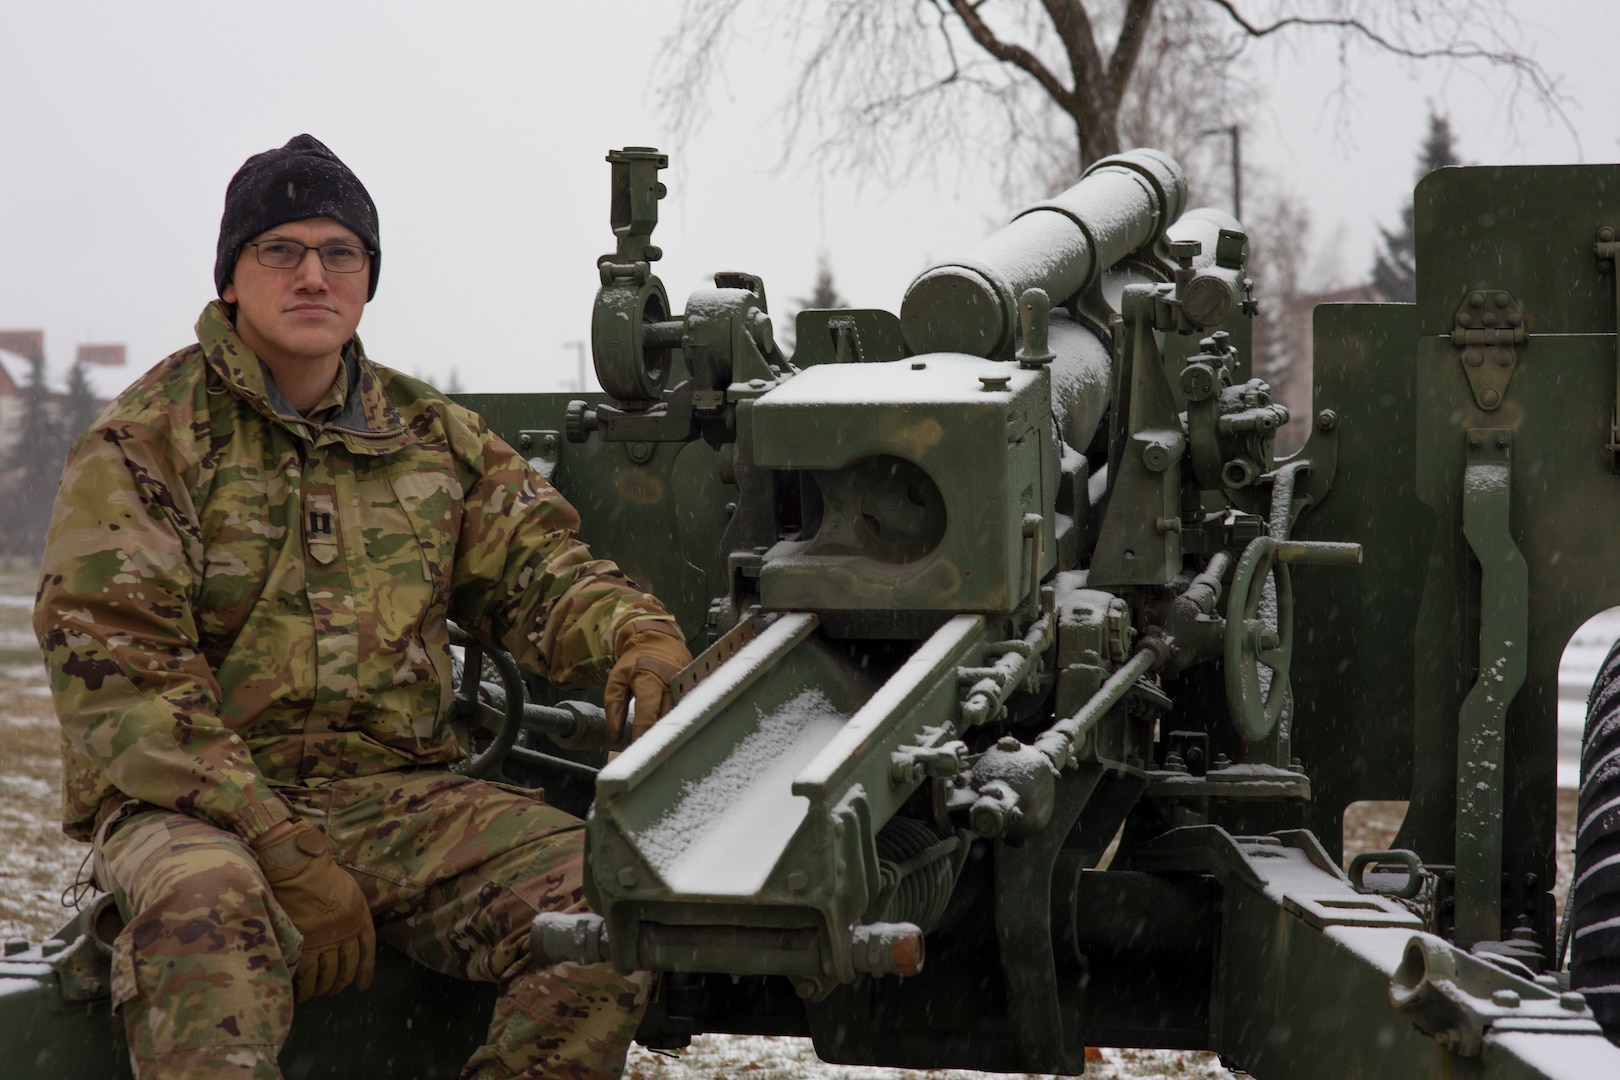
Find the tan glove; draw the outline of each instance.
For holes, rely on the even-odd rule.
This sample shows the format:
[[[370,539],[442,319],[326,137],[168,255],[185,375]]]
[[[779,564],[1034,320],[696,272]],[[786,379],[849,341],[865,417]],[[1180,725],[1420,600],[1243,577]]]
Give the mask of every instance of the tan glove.
[[[367,902],[356,881],[330,857],[326,835],[308,820],[296,820],[291,831],[281,833],[268,844],[255,843],[252,847],[278,903],[303,936],[303,949],[294,974],[295,1001],[332,994],[352,984],[361,991],[370,986],[374,969],[375,933]]]
[[[621,741],[629,701],[633,698],[635,706],[632,740],[641,736],[673,706],[668,684],[693,659],[676,628],[669,623],[642,621],[630,625],[620,632],[616,661],[610,672],[604,693],[605,714],[609,732],[615,745]]]

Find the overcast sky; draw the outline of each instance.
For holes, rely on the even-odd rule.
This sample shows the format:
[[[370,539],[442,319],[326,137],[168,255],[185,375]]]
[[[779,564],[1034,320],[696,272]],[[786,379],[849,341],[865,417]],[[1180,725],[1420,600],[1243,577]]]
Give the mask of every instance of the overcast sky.
[[[894,308],[917,271],[972,244],[1011,210],[991,175],[918,173],[893,186],[823,178],[803,164],[773,173],[781,145],[774,109],[788,85],[789,55],[767,35],[733,54],[710,121],[685,145],[674,145],[647,80],[663,36],[681,10],[677,0],[616,0],[612,3],[275,2],[0,4],[0,329],[44,328],[51,367],[65,366],[80,342],[127,342],[134,374],[189,341],[195,317],[211,297],[214,248],[225,182],[246,157],[307,130],[326,143],[359,174],[379,205],[384,261],[379,291],[360,330],[374,359],[443,383],[454,369],[466,390],[560,390],[577,379],[574,342],[587,339],[597,256],[613,248],[607,221],[608,148],[652,143],[675,156],[657,239],[667,254],[659,268],[677,308],[719,268],[763,274],[775,310],[810,291],[819,252],[828,252],[841,290],[856,304]],[[1257,74],[1270,89],[1245,144],[1245,158],[1308,197],[1323,276],[1356,281],[1371,261],[1377,226],[1397,221],[1431,105],[1450,114],[1470,162],[1614,161],[1620,157],[1620,67],[1613,54],[1620,16],[1613,0],[1520,0],[1523,48],[1558,77],[1580,140],[1530,105],[1509,125],[1505,82],[1488,72],[1358,61],[1349,99],[1337,100],[1336,48],[1327,40],[1256,54]]]

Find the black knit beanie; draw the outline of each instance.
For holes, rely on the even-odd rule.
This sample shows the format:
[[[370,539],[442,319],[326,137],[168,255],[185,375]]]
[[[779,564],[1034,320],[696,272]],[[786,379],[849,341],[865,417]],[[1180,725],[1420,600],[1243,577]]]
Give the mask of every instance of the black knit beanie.
[[[378,217],[375,205],[359,179],[325,145],[306,133],[292,138],[285,146],[252,156],[241,166],[228,185],[218,241],[215,277],[217,291],[222,296],[244,244],[259,234],[286,222],[326,216],[353,230],[371,252],[368,300],[375,296],[380,268],[380,251]]]

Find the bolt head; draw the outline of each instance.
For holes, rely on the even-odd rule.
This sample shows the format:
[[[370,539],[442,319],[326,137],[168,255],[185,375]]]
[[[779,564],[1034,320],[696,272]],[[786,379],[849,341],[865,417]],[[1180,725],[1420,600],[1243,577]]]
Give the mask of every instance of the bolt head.
[[[1492,1002],[1499,1007],[1506,1008],[1517,1008],[1521,1002],[1520,995],[1512,989],[1502,988],[1492,993]]]
[[[1561,994],[1559,998],[1560,1006],[1568,1011],[1577,1012],[1584,1011],[1587,1006],[1586,1000],[1583,994],[1577,991],[1568,991]]]
[[[1214,380],[1213,373],[1207,368],[1200,366],[1191,368],[1183,375],[1183,389],[1185,396],[1191,400],[1201,401],[1209,397],[1214,391]]]
[[[1169,243],[1169,252],[1172,258],[1178,261],[1190,261],[1198,256],[1202,250],[1202,242],[1195,240],[1174,240]]]
[[[1501,399],[1501,393],[1494,388],[1487,388],[1480,394],[1480,404],[1486,409],[1494,409],[1500,405]]]

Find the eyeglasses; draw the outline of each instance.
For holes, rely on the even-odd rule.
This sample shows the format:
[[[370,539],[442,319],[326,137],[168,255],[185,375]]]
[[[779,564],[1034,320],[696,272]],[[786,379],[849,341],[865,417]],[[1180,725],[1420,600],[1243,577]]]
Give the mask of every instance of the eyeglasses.
[[[243,246],[255,248],[257,260],[261,266],[279,269],[294,269],[301,264],[307,251],[314,249],[323,268],[334,273],[355,273],[365,268],[368,256],[374,254],[361,246],[345,243],[327,244],[314,248],[291,240],[275,240],[251,242]]]

